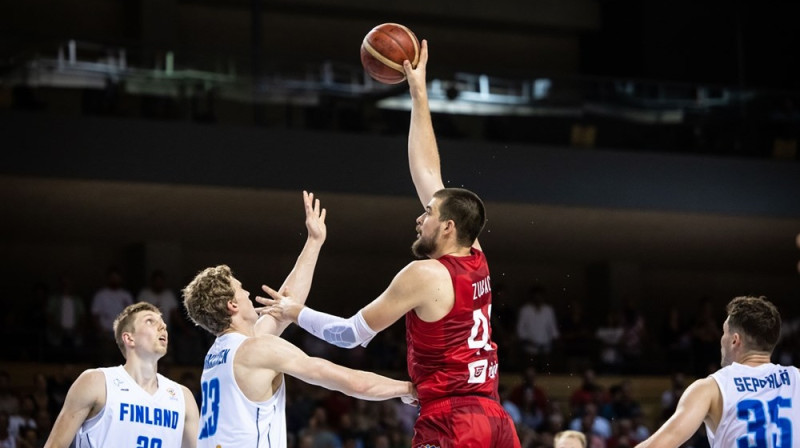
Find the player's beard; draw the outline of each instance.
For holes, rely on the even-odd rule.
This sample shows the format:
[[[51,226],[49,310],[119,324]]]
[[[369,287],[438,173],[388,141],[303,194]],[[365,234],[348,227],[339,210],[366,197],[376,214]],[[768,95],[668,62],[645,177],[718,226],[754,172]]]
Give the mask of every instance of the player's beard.
[[[425,237],[421,235],[418,239],[414,241],[411,247],[413,253],[418,259],[422,259],[429,258],[431,254],[435,253],[436,247],[436,242],[438,239],[439,232],[439,228],[437,228],[434,234],[430,237]]]

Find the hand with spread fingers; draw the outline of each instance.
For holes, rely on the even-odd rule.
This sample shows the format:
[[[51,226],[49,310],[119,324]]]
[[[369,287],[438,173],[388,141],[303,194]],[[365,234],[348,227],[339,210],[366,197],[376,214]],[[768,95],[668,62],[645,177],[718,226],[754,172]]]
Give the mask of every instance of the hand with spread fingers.
[[[260,315],[268,314],[281,323],[287,323],[296,322],[298,314],[303,309],[303,304],[299,303],[292,298],[286,290],[283,295],[266,285],[262,285],[262,289],[269,297],[256,296],[256,301],[265,306],[255,310]]]

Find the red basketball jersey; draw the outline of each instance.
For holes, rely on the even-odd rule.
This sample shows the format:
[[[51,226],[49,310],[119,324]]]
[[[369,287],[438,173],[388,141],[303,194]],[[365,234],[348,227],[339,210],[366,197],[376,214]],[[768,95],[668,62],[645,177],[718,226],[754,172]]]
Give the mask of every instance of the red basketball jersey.
[[[452,310],[443,318],[435,322],[423,322],[412,309],[406,316],[407,364],[411,380],[416,386],[420,404],[424,405],[440,398],[467,395],[485,396],[497,400],[498,364],[496,345],[491,339],[490,317],[491,305],[491,289],[488,265],[482,252],[473,248],[470,255],[465,257],[444,256],[438,259],[449,271],[453,284],[455,300]]]

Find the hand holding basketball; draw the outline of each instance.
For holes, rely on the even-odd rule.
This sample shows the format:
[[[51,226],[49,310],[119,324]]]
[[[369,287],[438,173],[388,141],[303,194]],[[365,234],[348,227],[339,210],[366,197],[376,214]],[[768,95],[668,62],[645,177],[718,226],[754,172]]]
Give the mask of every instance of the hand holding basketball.
[[[396,84],[405,80],[406,76],[403,64],[405,60],[410,61],[412,67],[416,67],[420,57],[420,44],[415,34],[405,26],[394,23],[384,23],[373,28],[365,37],[361,46],[360,53],[362,65],[369,76],[380,82],[388,84]]]

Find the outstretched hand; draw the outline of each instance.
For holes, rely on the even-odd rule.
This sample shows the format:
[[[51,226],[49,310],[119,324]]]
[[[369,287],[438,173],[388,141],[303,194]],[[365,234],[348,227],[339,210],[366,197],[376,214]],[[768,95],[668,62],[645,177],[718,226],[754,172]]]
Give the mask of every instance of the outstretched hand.
[[[282,294],[263,284],[261,289],[272,298],[258,296],[254,299],[259,303],[266,306],[255,309],[259,316],[266,314],[271,316],[281,323],[290,322],[296,322],[298,316],[304,305],[295,302],[289,295],[288,291]]]
[[[427,40],[422,39],[420,53],[419,61],[416,68],[413,68],[411,62],[407,60],[403,62],[403,66],[409,86],[410,91],[412,98],[415,98],[422,94],[426,94],[426,69],[428,58],[428,51]]]
[[[320,200],[314,198],[314,194],[303,190],[303,197],[306,216],[305,223],[308,233],[308,238],[319,240],[320,242],[324,242],[327,232],[325,221],[326,215],[327,213],[325,208],[321,208]]]

